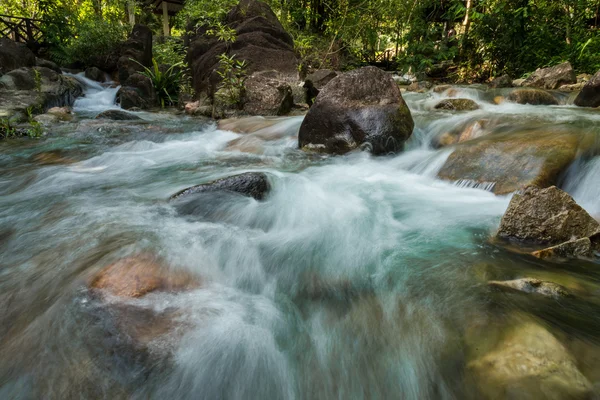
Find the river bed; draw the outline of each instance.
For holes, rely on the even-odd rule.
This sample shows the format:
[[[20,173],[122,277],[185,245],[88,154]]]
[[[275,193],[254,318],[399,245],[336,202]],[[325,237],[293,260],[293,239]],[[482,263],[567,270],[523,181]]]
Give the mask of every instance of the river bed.
[[[502,129],[561,126],[600,134],[600,112],[568,106],[493,105],[489,94],[475,88],[464,88],[462,96],[476,100],[483,108],[465,114],[431,110],[443,94],[404,94],[415,121],[415,130],[402,155],[379,157],[360,152],[332,157],[304,153],[297,148],[297,133],[303,117],[281,118],[249,139],[247,134],[218,129],[214,122],[170,113],[137,113],[141,122],[91,120],[99,111],[115,107],[106,98],[115,94],[95,88],[95,95],[75,104],[78,121],[60,125],[44,140],[8,140],[0,143],[0,399],[124,398],[287,399],[367,398],[372,399],[480,399],[487,395],[473,361],[497,346],[510,331],[531,322],[553,334],[594,391],[600,384],[600,265],[588,261],[546,262],[511,252],[490,241],[511,198],[480,189],[435,178],[452,149],[433,149],[432,138],[469,120],[494,119]],[[140,299],[96,298],[87,287],[90,279],[109,263],[141,252],[159,255],[175,271],[185,271],[202,279],[201,288],[181,293],[153,293]],[[240,196],[215,196],[191,215],[181,214],[168,197],[189,186],[247,171],[268,172],[272,190],[263,202]],[[576,161],[560,183],[592,216],[600,216],[600,157]],[[573,290],[577,297],[557,300],[493,290],[486,282],[524,277],[547,279]],[[140,351],[136,337],[121,327],[141,320],[151,326],[161,325],[153,318],[167,314],[175,327],[153,338]],[[129,307],[136,312],[118,314]]]

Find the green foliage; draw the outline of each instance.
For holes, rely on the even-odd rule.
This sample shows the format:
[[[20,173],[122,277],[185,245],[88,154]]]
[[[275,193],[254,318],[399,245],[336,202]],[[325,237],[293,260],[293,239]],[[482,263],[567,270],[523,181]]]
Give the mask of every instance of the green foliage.
[[[118,21],[112,21],[95,17],[92,17],[78,22],[74,28],[77,35],[54,47],[51,55],[54,61],[60,64],[66,64],[77,61],[81,62],[86,65],[90,65],[95,57],[113,52],[125,41],[130,30],[129,26]]]
[[[41,92],[42,78],[41,74],[37,69],[33,69],[34,75],[34,86],[36,91]]]
[[[18,136],[16,127],[15,129],[7,118],[2,118],[4,119],[0,119],[0,139],[4,139],[16,137]]]
[[[230,105],[240,105],[245,88],[245,82],[247,78],[246,69],[247,65],[245,61],[235,59],[235,55],[229,56],[226,54],[221,54],[219,57],[219,67],[217,71],[222,80],[219,87],[220,91],[224,91],[226,100]]]
[[[172,65],[185,62],[186,49],[182,41],[177,38],[166,38],[162,42],[153,44],[153,57],[159,65],[162,64]]]
[[[177,26],[185,28],[189,21],[195,26],[204,26],[211,27],[222,21],[229,10],[238,3],[238,0],[187,0],[182,11],[179,12],[177,16]]]
[[[215,22],[211,27],[211,28],[207,30],[207,34],[212,36],[216,36],[218,40],[222,41],[226,43],[231,43],[235,42],[236,38],[236,31],[228,26],[223,24],[220,22]]]
[[[140,65],[145,69],[140,73],[150,78],[152,82],[154,89],[162,108],[163,108],[167,105],[177,105],[179,100],[180,85],[184,77],[183,67],[184,67],[183,63],[177,63],[172,65],[165,69],[161,69],[155,58],[152,60],[153,64],[152,69],[144,66],[135,60],[130,59]]]
[[[30,127],[26,129],[26,132],[27,136],[34,138],[38,138],[42,136],[43,134],[43,129],[42,125],[37,121],[33,120],[29,122]]]

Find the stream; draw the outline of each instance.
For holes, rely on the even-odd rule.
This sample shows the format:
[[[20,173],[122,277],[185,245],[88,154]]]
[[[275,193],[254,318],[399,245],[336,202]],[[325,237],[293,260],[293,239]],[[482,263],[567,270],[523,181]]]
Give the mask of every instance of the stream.
[[[577,108],[566,94],[560,107],[490,103],[495,95],[475,86],[462,88],[460,97],[473,98],[482,108],[461,114],[432,109],[445,94],[403,93],[415,121],[415,129],[403,154],[378,158],[359,151],[343,156],[308,155],[297,148],[297,134],[303,117],[281,117],[251,135],[220,130],[214,122],[166,112],[136,112],[141,121],[113,121],[92,119],[101,111],[114,108],[116,90],[88,82],[87,95],[74,104],[78,120],[57,125],[46,139],[0,141],[0,399],[60,399],[83,398],[128,399],[480,399],[482,391],[470,363],[481,349],[492,349],[510,329],[532,322],[546,328],[567,350],[596,393],[600,393],[600,266],[589,261],[548,262],[508,251],[490,240],[512,196],[497,196],[482,187],[435,178],[452,148],[433,149],[432,138],[472,120],[491,119],[496,130],[559,126],[600,134],[600,111]],[[106,265],[138,253],[153,253],[166,261],[174,273],[181,270],[201,278],[202,287],[189,291],[152,293],[140,298],[96,297],[87,284]],[[233,195],[214,196],[190,214],[181,213],[168,199],[172,194],[193,185],[248,171],[267,172],[272,189],[264,201]],[[600,217],[600,156],[577,160],[562,177],[560,186],[595,218]],[[546,279],[578,292],[576,297],[558,300],[493,290],[486,282],[524,277]],[[173,328],[160,336],[121,327],[141,321],[143,327],[159,327],[165,314]],[[148,338],[141,348],[136,334]]]

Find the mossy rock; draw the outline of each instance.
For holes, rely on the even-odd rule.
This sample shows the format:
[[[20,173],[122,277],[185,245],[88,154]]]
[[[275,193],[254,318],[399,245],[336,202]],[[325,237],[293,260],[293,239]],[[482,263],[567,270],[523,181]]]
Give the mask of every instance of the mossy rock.
[[[458,99],[447,99],[443,100],[436,105],[435,109],[445,110],[460,111],[471,111],[476,110],[480,108],[478,104],[474,100],[468,99],[456,98]]]
[[[557,99],[549,93],[543,90],[535,89],[518,89],[513,91],[507,96],[507,100],[516,103],[520,104],[541,105],[558,105],[559,103]]]
[[[515,133],[492,135],[472,140],[458,145],[439,172],[438,176],[443,179],[452,181],[463,180],[469,180],[479,183],[486,183],[493,184],[493,192],[497,194],[507,194],[531,185],[546,187],[556,184],[559,176],[574,160],[578,154],[579,150],[589,144],[585,135],[567,132],[542,132],[533,130]]]

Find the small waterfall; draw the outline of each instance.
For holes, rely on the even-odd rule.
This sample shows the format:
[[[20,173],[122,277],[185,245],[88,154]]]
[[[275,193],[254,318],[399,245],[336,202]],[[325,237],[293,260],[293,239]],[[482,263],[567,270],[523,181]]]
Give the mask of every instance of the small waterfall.
[[[84,96],[77,99],[74,104],[74,110],[81,112],[93,112],[98,113],[110,109],[117,109],[121,107],[116,104],[116,97],[120,86],[113,87],[110,82],[104,85],[85,77],[83,73],[75,74],[64,73],[67,75],[72,76],[84,85]]]
[[[566,177],[564,188],[568,193],[570,193],[576,202],[593,216],[596,218],[600,218],[600,157],[596,157],[586,162],[579,162],[573,165]]]
[[[479,182],[469,179],[461,179],[454,182],[455,186],[459,187],[460,188],[470,188],[481,189],[487,191],[492,192],[496,184],[496,182]]]

